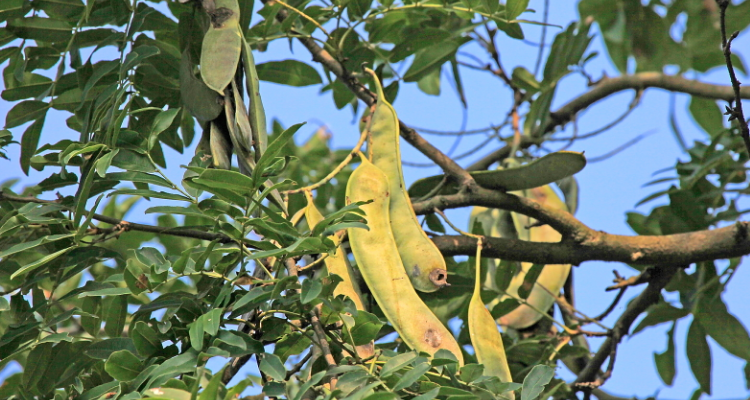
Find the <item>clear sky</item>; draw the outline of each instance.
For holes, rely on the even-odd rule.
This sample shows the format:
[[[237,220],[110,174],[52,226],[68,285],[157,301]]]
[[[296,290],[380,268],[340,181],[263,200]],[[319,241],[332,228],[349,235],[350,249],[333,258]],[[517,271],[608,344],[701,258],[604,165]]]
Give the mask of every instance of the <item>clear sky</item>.
[[[688,159],[681,152],[670,130],[668,119],[669,93],[648,88],[639,106],[625,121],[598,137],[575,144],[570,150],[585,151],[587,156],[594,157],[607,153],[643,133],[654,132],[618,155],[601,162],[589,164],[577,177],[582,190],[577,217],[592,228],[618,234],[634,234],[625,223],[625,212],[635,210],[647,214],[651,208],[667,203],[665,197],[636,208],[637,201],[664,187],[641,187],[652,178],[653,171],[673,166],[678,159]],[[653,396],[664,399],[687,399],[698,385],[690,373],[685,352],[685,340],[688,323],[685,319],[679,323],[676,335],[677,373],[673,387],[664,387],[657,374],[652,353],[665,351],[667,324],[648,329],[634,337],[626,337],[620,346],[614,375],[603,388],[613,394],[643,398]],[[305,121],[310,123],[298,133],[297,142],[304,142],[321,123],[327,125],[333,134],[332,147],[351,148],[358,138],[357,119],[348,108],[337,110],[329,93],[320,94],[317,86],[297,88],[262,82],[261,92],[269,121],[276,117],[286,126]],[[424,95],[414,84],[403,84],[394,105],[402,121],[414,126],[447,131],[459,131],[465,114],[457,97],[447,80],[443,79],[441,96]],[[487,73],[463,69],[462,76],[468,101],[466,128],[479,128],[502,122],[508,109],[511,96],[500,80]],[[622,263],[587,262],[574,269],[577,306],[588,315],[599,314],[613,300],[614,292],[605,292],[604,287],[611,285],[614,269],[627,277],[638,272]],[[740,399],[748,396],[742,371],[745,363],[729,354],[709,339],[713,360],[713,399]],[[605,125],[624,112],[633,97],[633,92],[623,92],[578,116],[578,132],[586,133]],[[750,326],[747,289],[750,285],[750,269],[741,266],[723,296],[731,311],[746,327]],[[505,70],[512,71],[515,66],[525,66],[532,71],[538,50],[534,45],[500,36],[499,46]],[[311,57],[304,48],[295,42],[291,49],[287,40],[278,40],[264,53],[256,53],[256,62],[294,58],[311,63]],[[586,71],[594,77],[619,75],[608,60],[601,39],[597,36],[588,52],[599,51],[599,56],[588,64]],[[47,174],[32,173],[30,178],[24,178],[18,163],[19,147],[15,145],[10,148],[11,161],[0,160],[0,181],[18,177],[25,183],[34,182]],[[553,110],[586,90],[586,83],[582,76],[571,74],[560,83]],[[703,134],[687,113],[688,96],[678,95],[676,101],[678,123],[687,140],[703,139]],[[550,2],[549,22],[562,27],[577,19],[576,1],[554,1]],[[61,139],[67,129],[59,111],[48,118],[42,143]],[[193,148],[180,155],[165,148],[171,167],[169,175],[180,178],[182,171],[176,166],[187,163]],[[421,177],[439,173],[439,167],[423,168],[404,167],[407,184]],[[726,69],[715,69],[707,76],[689,76],[714,83],[727,84]],[[453,154],[461,154],[481,142],[485,136],[464,137]],[[405,161],[426,162],[426,158],[402,141],[402,155]],[[454,137],[424,135],[446,153],[453,145]],[[532,0],[529,7],[539,12],[522,14],[521,18],[537,21],[542,19],[543,0]],[[541,27],[526,24],[524,30],[529,41],[539,42]],[[449,216],[455,223],[468,224],[467,209],[450,211]],[[745,34],[732,47],[746,58],[750,42]],[[138,212],[148,207],[145,203],[127,217],[134,222],[147,222],[153,219]],[[627,291],[626,297],[611,315],[616,316],[623,311],[628,299],[640,293],[641,287]],[[478,151],[477,156],[485,155],[501,144],[493,143]],[[484,58],[482,51],[470,45],[460,49]],[[0,113],[5,114],[12,105],[0,99]],[[560,29],[548,28],[548,44]],[[25,126],[13,129],[17,141]],[[467,157],[460,164],[467,165],[479,157]],[[562,366],[559,371],[563,377],[572,377]],[[566,132],[557,135],[569,136],[573,129],[568,125]],[[611,325],[615,319],[610,317],[605,323]],[[559,148],[553,144],[548,147],[553,150]],[[747,208],[747,201],[738,208]]]

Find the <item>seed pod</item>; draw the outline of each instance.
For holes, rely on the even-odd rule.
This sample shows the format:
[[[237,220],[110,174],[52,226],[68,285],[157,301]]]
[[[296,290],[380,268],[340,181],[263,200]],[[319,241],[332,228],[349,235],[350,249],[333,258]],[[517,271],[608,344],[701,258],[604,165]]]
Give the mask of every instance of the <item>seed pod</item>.
[[[211,19],[211,24],[203,39],[201,57],[201,76],[206,85],[220,94],[224,94],[224,90],[235,76],[239,62],[242,49],[242,37],[239,25],[239,6],[237,0],[215,0],[215,9],[207,11]]]
[[[507,168],[490,171],[474,171],[470,173],[479,186],[490,189],[509,191],[523,190],[542,186],[569,177],[582,170],[587,163],[583,153],[568,151],[559,151],[545,156],[528,163],[512,168]],[[443,175],[438,175],[416,180],[409,189],[409,196],[417,198],[422,197],[431,192],[443,179]],[[448,183],[437,194],[450,194],[457,193],[459,188],[456,184]]]
[[[564,265],[545,265],[526,301],[540,311],[545,312],[554,304],[555,299],[566,281],[571,268],[570,264]],[[526,216],[515,213],[511,213],[519,239],[535,242],[557,242],[561,241],[561,235],[549,225],[537,226],[537,221]],[[527,305],[521,304],[518,308],[499,318],[498,322],[504,327],[519,329],[529,327],[542,318],[541,314]],[[547,207],[568,211],[567,208],[550,186],[548,185],[513,194],[530,198]],[[518,290],[523,283],[527,271],[534,265],[530,263],[522,263],[521,272],[513,278],[507,291],[509,295],[517,296]]]
[[[481,241],[478,246],[476,258],[476,271],[475,286],[468,310],[468,324],[470,337],[478,362],[484,365],[485,369],[483,375],[498,377],[501,382],[512,382],[512,378],[508,364],[501,335],[496,322],[492,317],[481,298],[482,279],[481,272]],[[503,393],[502,399],[515,400],[514,391]]]
[[[406,345],[413,349],[433,354],[440,349],[446,349],[452,352],[463,365],[463,358],[460,347],[450,332],[438,319],[419,297],[409,281],[398,253],[397,245],[389,223],[390,189],[387,176],[377,167],[363,157],[362,164],[352,173],[347,184],[346,193],[347,203],[372,200],[373,201],[360,207],[366,214],[369,230],[358,228],[348,228],[348,234],[351,248],[363,277],[373,296],[385,315]]]
[[[447,285],[447,274],[445,261],[441,253],[422,229],[412,207],[403,178],[399,141],[399,122],[394,109],[386,100],[381,85],[373,71],[367,70],[373,77],[378,93],[377,104],[370,123],[371,139],[369,143],[373,163],[387,175],[389,181],[390,203],[390,223],[405,270],[415,288],[423,292],[433,292]]]

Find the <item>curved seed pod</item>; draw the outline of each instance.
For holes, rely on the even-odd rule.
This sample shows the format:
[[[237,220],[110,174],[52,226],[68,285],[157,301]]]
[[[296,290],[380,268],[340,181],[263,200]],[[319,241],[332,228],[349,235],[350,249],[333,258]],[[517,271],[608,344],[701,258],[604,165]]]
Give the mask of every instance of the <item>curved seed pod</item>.
[[[551,294],[557,295],[566,281],[571,268],[570,264],[564,265],[545,265],[526,301],[539,310],[546,311],[555,303],[555,297]],[[537,242],[557,242],[561,241],[561,235],[548,225],[536,226],[537,221],[523,215],[512,213],[513,219],[519,239]],[[519,329],[529,327],[542,318],[541,314],[527,305],[523,304],[514,310],[498,319],[501,326]],[[530,198],[548,207],[567,211],[567,208],[550,186],[546,185],[514,194]],[[516,296],[519,288],[523,283],[527,271],[532,267],[532,263],[522,263],[521,272],[513,278],[507,291],[511,295]]]
[[[468,324],[470,337],[478,362],[484,365],[485,369],[483,375],[499,377],[501,382],[513,382],[507,360],[501,335],[498,329],[496,322],[492,317],[481,298],[481,241],[478,246],[476,258],[476,276],[474,292],[469,305],[468,314]],[[513,391],[502,394],[502,398],[510,400],[516,399]]]
[[[347,229],[351,248],[363,277],[373,296],[402,339],[410,348],[432,354],[441,349],[446,349],[454,354],[462,366],[463,358],[460,347],[450,332],[423,302],[409,282],[400,258],[388,218],[390,201],[390,190],[387,176],[378,168],[363,157],[362,164],[353,172],[348,181],[346,189],[347,203],[372,200],[373,201],[360,207],[366,214],[369,230],[354,228]]]
[[[210,124],[210,149],[213,159],[213,166],[223,169],[231,169],[232,145],[228,139],[228,133],[222,131],[221,127],[217,123],[212,121]]]
[[[268,145],[268,136],[267,131],[266,118],[259,91],[259,80],[255,65],[254,58],[250,46],[243,35],[242,42],[242,54],[243,66],[246,78],[246,88],[249,100],[249,108],[248,112],[249,120],[252,132],[252,142],[255,148],[256,163],[260,157],[265,151]]]
[[[220,94],[224,94],[224,90],[230,83],[234,77],[238,66],[242,49],[242,38],[239,26],[239,6],[237,0],[215,0],[215,10],[207,10],[211,19],[211,24],[203,39],[201,57],[201,76],[206,85]]]
[[[423,292],[433,292],[447,285],[447,274],[445,261],[441,253],[422,229],[413,210],[409,196],[405,189],[402,170],[399,141],[399,122],[394,109],[386,100],[381,85],[373,71],[367,70],[373,76],[378,94],[377,104],[370,124],[371,140],[369,144],[372,155],[372,162],[388,176],[391,196],[390,203],[390,222],[401,259],[408,275],[415,288]]]
[[[587,163],[583,153],[568,151],[559,151],[545,156],[526,164],[513,168],[508,168],[489,171],[475,171],[470,173],[478,185],[490,189],[512,191],[528,189],[545,185],[573,175],[582,170]],[[416,180],[409,189],[409,196],[416,198],[423,197],[432,191],[443,179],[443,174]],[[453,183],[448,183],[440,190],[439,194],[448,194],[457,193],[459,188]]]
[[[334,291],[334,296],[344,295],[352,300],[358,310],[366,310],[362,299],[362,295],[355,283],[354,273],[343,248],[340,247],[341,240],[338,236],[334,235],[329,237],[337,247],[336,253],[328,253],[327,257],[324,261],[328,273],[337,275],[343,279],[336,287]],[[308,204],[305,210],[305,214],[310,230],[325,218],[323,216],[314,205],[312,194],[308,191],[304,191]],[[365,359],[371,357],[374,353],[374,342],[368,344],[357,346],[356,350],[359,357]]]

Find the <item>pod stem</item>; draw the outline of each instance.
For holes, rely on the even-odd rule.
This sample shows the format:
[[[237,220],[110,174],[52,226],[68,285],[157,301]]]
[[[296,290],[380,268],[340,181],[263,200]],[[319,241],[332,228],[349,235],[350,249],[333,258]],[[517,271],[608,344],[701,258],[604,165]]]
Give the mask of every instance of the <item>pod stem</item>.
[[[483,240],[480,235],[477,239],[477,248],[475,258],[475,281],[474,296],[481,296],[481,254],[483,247]]]

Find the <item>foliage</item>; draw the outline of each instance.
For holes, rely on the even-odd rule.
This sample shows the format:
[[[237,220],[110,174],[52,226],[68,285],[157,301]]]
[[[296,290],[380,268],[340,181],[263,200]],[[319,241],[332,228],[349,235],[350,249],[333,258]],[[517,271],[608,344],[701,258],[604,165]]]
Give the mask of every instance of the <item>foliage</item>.
[[[333,172],[351,151],[330,149],[323,131],[299,145],[299,124],[286,129],[276,120],[268,133],[254,78],[297,87],[314,85],[331,95],[337,107],[358,114],[368,78],[358,73],[363,63],[370,64],[384,83],[385,96],[393,103],[402,85],[414,82],[426,95],[437,95],[448,78],[466,104],[460,73],[466,68],[485,70],[505,82],[515,102],[501,131],[513,162],[528,163],[542,154],[532,147],[563,136],[558,128],[591,103],[567,115],[551,111],[558,83],[569,74],[584,73],[596,22],[610,59],[625,77],[676,66],[680,75],[700,73],[726,65],[720,42],[718,5],[700,0],[661,2],[581,0],[578,4],[581,20],[557,33],[541,73],[520,66],[506,75],[494,44],[497,37],[523,40],[529,0],[485,1],[266,1],[256,11],[253,1],[240,0],[236,44],[203,37],[221,36],[214,1],[8,0],[0,2],[0,62],[5,63],[3,99],[14,104],[0,133],[0,156],[7,158],[7,147],[19,144],[23,172],[40,171],[45,177],[15,194],[12,181],[3,182],[0,205],[0,369],[19,364],[23,371],[9,377],[0,388],[0,398],[155,399],[231,399],[253,386],[267,396],[294,399],[493,399],[515,390],[523,400],[576,397],[592,388],[566,383],[549,368],[562,359],[575,373],[592,360],[579,327],[591,321],[571,312],[557,329],[545,318],[528,330],[503,333],[513,383],[486,376],[472,353],[466,318],[475,276],[473,259],[446,257],[452,286],[420,296],[442,322],[453,321],[467,364],[460,366],[452,353],[420,354],[403,345],[375,302],[369,300],[369,311],[357,310],[350,299],[332,294],[341,277],[330,275],[315,260],[336,248],[328,236],[347,227],[364,229],[358,204],[346,204],[345,185],[353,167],[347,166],[315,191],[315,204],[328,218],[313,227],[295,217],[307,204],[302,192],[280,196],[285,190],[308,185]],[[716,101],[728,97],[693,94],[689,111],[707,136],[688,147],[676,127],[674,133],[690,157],[653,183],[673,182],[672,186],[642,200],[669,199],[648,214],[628,213],[628,223],[639,236],[701,232],[740,221],[739,199],[747,193],[746,152],[736,119],[727,125]],[[735,356],[750,362],[750,336],[720,297],[741,262],[738,256],[727,256],[680,266],[663,289],[679,295],[679,302],[666,302],[661,288],[631,335],[658,324],[671,324],[666,352],[653,355],[662,381],[671,386],[675,373],[675,324],[689,322],[686,351],[700,392],[711,393],[711,358],[707,337]],[[481,293],[495,319],[509,313],[524,298],[500,301],[521,258],[499,261],[498,273]],[[250,50],[263,51],[271,41],[301,39],[325,68],[309,63],[309,55],[254,66]],[[179,169],[164,157],[164,147],[196,153],[179,183],[168,179],[167,169]],[[154,226],[125,222],[122,218],[142,199],[154,200]],[[750,23],[750,0],[727,8],[726,29],[743,31]],[[46,121],[51,111],[64,112],[75,138],[61,138]],[[460,48],[477,43],[496,66],[477,65],[461,57]],[[576,210],[577,184],[570,178],[557,182],[571,211]],[[635,258],[631,264],[651,286],[664,266],[640,264]],[[370,359],[360,359],[353,347],[376,340],[378,352]],[[431,232],[447,231],[432,212],[425,219]],[[679,39],[669,34],[680,17],[688,19]],[[519,239],[506,213],[503,238]],[[605,331],[618,342],[642,310],[619,332]],[[255,362],[261,376],[247,375],[242,364]],[[670,90],[692,94],[689,81]],[[237,128],[237,133],[221,119],[238,117]],[[233,84],[233,98],[216,93]],[[594,375],[603,382],[612,371],[598,372]],[[212,371],[206,364],[218,361],[224,366]],[[205,77],[229,64],[223,75]],[[215,129],[228,130],[221,143]],[[735,57],[735,67],[744,72],[744,65]]]

